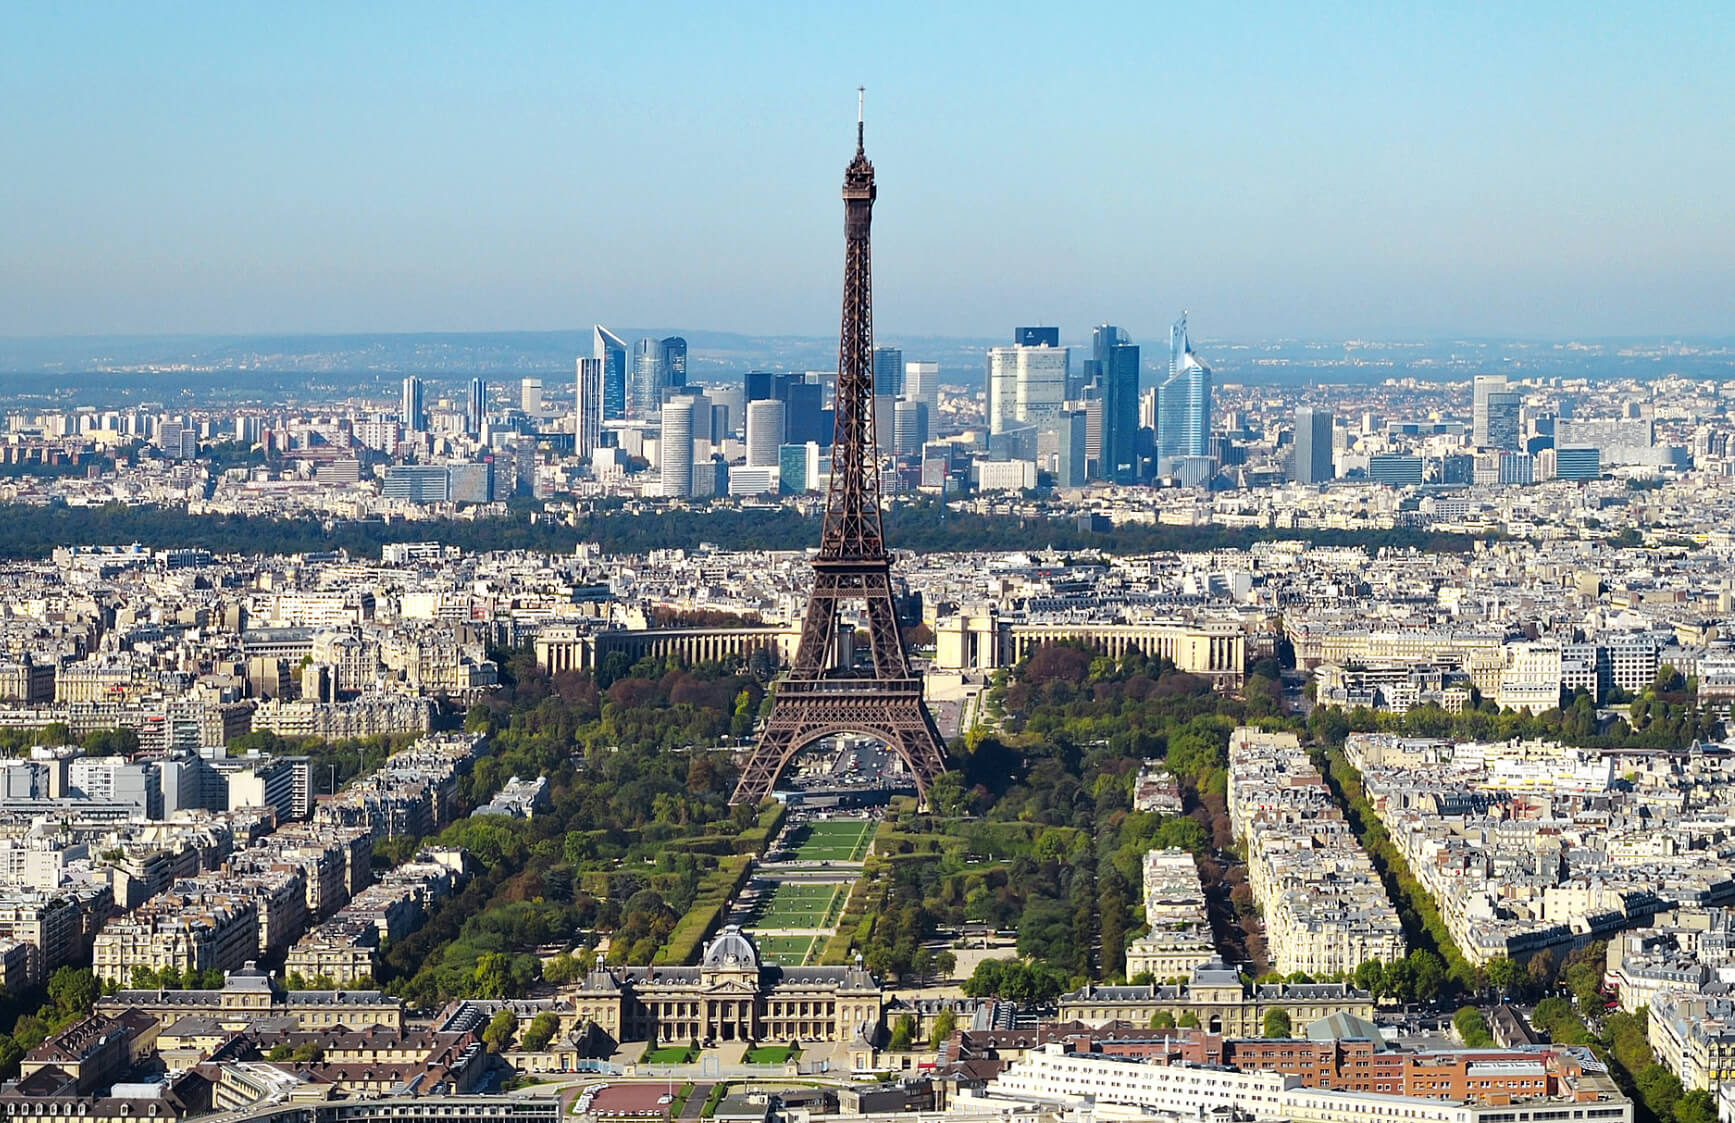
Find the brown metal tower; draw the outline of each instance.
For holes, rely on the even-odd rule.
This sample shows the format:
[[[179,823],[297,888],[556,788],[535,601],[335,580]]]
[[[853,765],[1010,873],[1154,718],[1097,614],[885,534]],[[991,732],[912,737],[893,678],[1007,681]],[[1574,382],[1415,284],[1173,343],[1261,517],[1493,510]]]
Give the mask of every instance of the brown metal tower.
[[[776,780],[796,752],[821,737],[854,732],[885,742],[907,765],[924,799],[931,781],[945,769],[945,749],[923,700],[921,679],[912,675],[895,619],[889,560],[883,534],[874,418],[870,242],[871,209],[876,196],[873,167],[864,154],[862,124],[858,105],[858,146],[844,179],[846,249],[832,467],[822,539],[814,564],[814,583],[794,666],[777,685],[772,712],[757,744],[746,763],[732,803],[755,803],[770,795]],[[838,612],[844,600],[866,603],[872,668],[837,667]]]

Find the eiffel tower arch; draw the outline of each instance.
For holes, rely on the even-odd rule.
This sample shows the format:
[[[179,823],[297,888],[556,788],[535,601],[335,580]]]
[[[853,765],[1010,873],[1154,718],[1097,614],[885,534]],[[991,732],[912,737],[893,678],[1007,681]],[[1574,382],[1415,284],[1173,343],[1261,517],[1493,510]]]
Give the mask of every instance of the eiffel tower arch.
[[[912,673],[897,625],[892,596],[891,567],[883,531],[873,393],[870,227],[872,205],[877,194],[872,164],[865,158],[862,120],[858,109],[857,149],[843,180],[846,246],[832,469],[820,549],[813,563],[814,583],[794,664],[776,688],[772,712],[743,769],[732,803],[754,803],[769,797],[780,774],[798,751],[821,738],[842,733],[860,734],[884,742],[907,766],[924,801],[930,784],[946,767],[945,749],[923,699],[922,679]],[[836,667],[839,609],[846,601],[863,604],[868,622],[871,667]]]

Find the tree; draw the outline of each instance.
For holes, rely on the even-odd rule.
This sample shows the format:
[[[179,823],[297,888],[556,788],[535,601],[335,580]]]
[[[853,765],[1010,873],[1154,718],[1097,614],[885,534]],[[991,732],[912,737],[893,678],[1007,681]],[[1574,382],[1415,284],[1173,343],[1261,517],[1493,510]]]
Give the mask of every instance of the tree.
[[[522,1037],[522,1046],[526,1051],[539,1052],[545,1048],[558,1028],[560,1019],[554,1014],[545,1010],[534,1017]]]
[[[1673,1116],[1683,1096],[1683,1086],[1676,1075],[1660,1064],[1653,1062],[1641,1069],[1634,1077],[1634,1084],[1641,1098],[1654,1117],[1660,1120],[1668,1120]]]
[[[1200,1024],[1197,1014],[1193,1010],[1188,1010],[1183,1012],[1178,1021],[1178,1026],[1182,1028],[1199,1028]]]
[[[1172,1013],[1168,1011],[1157,1011],[1151,1017],[1149,1028],[1156,1030],[1167,1029],[1172,1029],[1176,1027],[1176,1021]]]
[[[1265,1013],[1263,1021],[1263,1036],[1268,1039],[1285,1039],[1292,1036],[1292,1024],[1290,1016],[1283,1007],[1273,1007]]]
[[[936,1044],[950,1038],[956,1027],[956,1015],[949,1009],[944,1009],[936,1016],[930,1031],[930,1040]]]
[[[1569,954],[1562,972],[1562,980],[1582,1007],[1588,1010],[1597,1006],[1601,999],[1600,990],[1608,946],[1606,941],[1600,941],[1576,950]]]
[[[1548,949],[1543,949],[1532,956],[1525,967],[1530,989],[1535,993],[1545,993],[1555,985],[1557,969],[1557,962],[1552,951]]]
[[[1488,961],[1484,968],[1490,985],[1498,997],[1509,996],[1519,981],[1522,968],[1506,956],[1496,956]]]
[[[127,728],[115,728],[106,730],[95,730],[85,736],[81,744],[87,753],[93,756],[126,755],[137,751],[140,743],[137,731]]]
[[[1437,998],[1444,986],[1447,977],[1445,964],[1438,955],[1426,949],[1415,949],[1405,957],[1409,967],[1410,997],[1422,1002],[1431,1002]]]
[[[25,1052],[10,1034],[0,1034],[0,1077],[10,1078],[18,1073]]]
[[[509,1046],[518,1029],[518,1019],[512,1011],[503,1009],[496,1013],[483,1030],[482,1037],[484,1044],[494,1053],[504,1052]]]
[[[916,1031],[916,1025],[914,1017],[908,1013],[899,1017],[895,1024],[890,1038],[889,1047],[891,1051],[908,1051],[914,1043]]]
[[[1716,1102],[1710,1092],[1699,1089],[1694,1089],[1684,1093],[1676,1104],[1674,1110],[1675,1123],[1716,1123],[1718,1116]]]
[[[1469,1048],[1484,1048],[1493,1044],[1492,1036],[1480,1010],[1472,1006],[1464,1006],[1456,1012],[1453,1019],[1453,1027],[1463,1044]]]
[[[47,988],[49,998],[60,1011],[69,1014],[86,1014],[90,1012],[101,991],[101,986],[89,969],[63,966],[56,969],[50,977]]]

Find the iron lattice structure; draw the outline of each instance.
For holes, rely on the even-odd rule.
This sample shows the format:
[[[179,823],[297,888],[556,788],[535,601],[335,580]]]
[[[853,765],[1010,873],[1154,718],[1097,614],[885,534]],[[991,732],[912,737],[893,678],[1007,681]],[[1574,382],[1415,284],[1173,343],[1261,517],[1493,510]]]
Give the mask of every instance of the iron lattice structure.
[[[757,803],[770,795],[776,780],[796,753],[821,737],[853,732],[882,741],[907,765],[922,797],[946,765],[943,743],[925,705],[921,679],[912,674],[897,625],[892,594],[891,571],[883,530],[874,410],[870,236],[871,212],[876,193],[873,167],[864,153],[862,125],[858,118],[858,147],[844,177],[846,248],[832,467],[821,545],[813,563],[814,583],[794,664],[777,686],[772,712],[744,768],[732,803]],[[872,668],[837,668],[839,608],[844,601],[864,603],[868,623]]]

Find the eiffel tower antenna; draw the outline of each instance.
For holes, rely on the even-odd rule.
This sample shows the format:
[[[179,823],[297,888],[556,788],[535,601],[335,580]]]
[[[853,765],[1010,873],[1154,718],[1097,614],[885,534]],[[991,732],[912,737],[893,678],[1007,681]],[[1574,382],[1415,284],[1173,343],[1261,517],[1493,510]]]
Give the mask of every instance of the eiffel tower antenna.
[[[877,194],[873,167],[863,148],[862,88],[858,88],[858,148],[843,177],[846,248],[834,427],[833,464],[821,541],[814,563],[814,582],[793,667],[777,685],[772,710],[758,743],[746,759],[732,803],[756,803],[770,796],[779,775],[799,750],[824,737],[853,732],[885,743],[908,768],[924,801],[929,785],[946,768],[945,749],[923,700],[922,679],[912,673],[897,625],[881,508],[874,412],[870,231],[872,206]],[[841,657],[839,608],[842,601],[863,603],[868,621],[871,667],[856,667]]]

